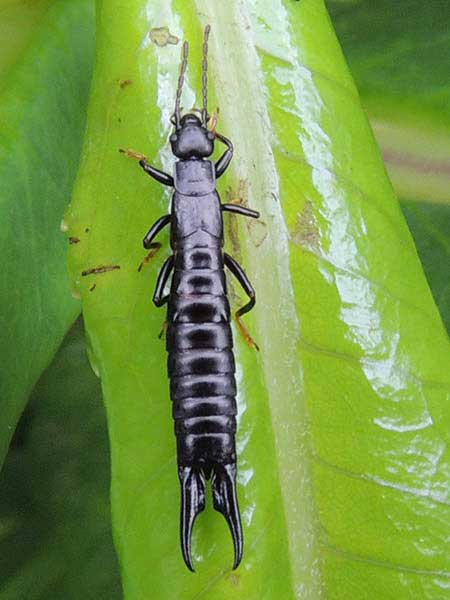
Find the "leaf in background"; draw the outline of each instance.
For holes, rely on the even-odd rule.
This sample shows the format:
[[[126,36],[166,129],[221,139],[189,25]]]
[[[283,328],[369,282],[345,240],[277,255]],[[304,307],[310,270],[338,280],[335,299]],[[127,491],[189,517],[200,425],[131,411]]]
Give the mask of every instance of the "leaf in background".
[[[152,597],[181,600],[206,597],[259,599],[326,598],[410,598],[420,586],[432,595],[447,585],[450,566],[446,544],[450,525],[447,482],[450,465],[448,451],[449,345],[403,219],[321,0],[215,3],[198,0],[191,4],[131,1],[125,6],[119,0],[100,4],[98,47],[85,157],[67,219],[70,234],[81,239],[71,250],[71,276],[80,290],[93,363],[102,380],[112,451],[112,498],[115,538],[120,557],[126,599],[140,600]],[[223,197],[243,191],[250,205],[262,211],[262,225],[254,226],[231,219],[228,223],[230,249],[243,263],[256,288],[259,302],[247,321],[262,350],[258,356],[236,336],[239,396],[239,489],[246,539],[244,562],[237,572],[231,572],[231,540],[223,519],[208,506],[194,530],[195,576],[187,572],[180,556],[178,530],[179,494],[164,345],[157,338],[165,314],[151,307],[151,297],[162,255],[138,272],[142,260],[141,239],[154,220],[168,209],[169,193],[142,173],[137,164],[117,152],[120,147],[140,151],[170,170],[168,143],[180,57],[180,45],[156,45],[152,40],[161,27],[192,44],[183,106],[199,105],[202,27],[210,22],[210,107],[220,106],[219,128],[235,142],[235,157],[229,174],[218,183]],[[101,273],[90,271],[101,265],[120,268]]]
[[[394,3],[389,0],[380,0],[375,3],[364,0],[358,3],[345,3],[327,0],[337,33],[368,112],[390,176],[401,199],[404,212],[414,237],[426,274],[442,316],[450,333],[450,293],[448,275],[450,255],[445,237],[450,228],[450,37],[448,27],[450,19],[450,2],[424,2],[417,0],[409,0]]]
[[[112,544],[109,507],[109,461],[107,433],[99,383],[91,370],[87,360],[81,322],[68,333],[61,348],[33,391],[29,405],[20,422],[0,478],[0,595],[3,600],[30,600],[53,599],[78,600],[120,599],[121,595],[117,564]]]
[[[412,201],[403,200],[402,208],[414,237],[417,249],[425,270],[427,277],[448,332],[450,332],[450,206],[446,205],[430,203],[420,203]]]
[[[2,0],[0,7],[0,31],[1,49],[0,58],[1,88],[7,85],[9,72],[21,59],[39,27],[42,19],[46,14],[51,0],[36,0],[32,3],[26,2],[22,0]]]
[[[24,3],[0,7],[0,21],[9,34],[2,38],[1,46],[8,46],[14,26],[19,30],[16,51],[22,50],[21,57],[9,53],[2,66],[5,70],[0,87],[0,203],[2,274],[0,282],[0,321],[2,336],[0,391],[2,406],[0,417],[0,465],[3,460],[18,419],[36,381],[53,356],[63,337],[79,310],[79,303],[70,297],[66,263],[67,242],[59,230],[64,209],[68,202],[79,159],[93,55],[94,25],[93,5],[90,0],[76,2],[59,0],[47,8],[47,3],[38,3],[32,8]],[[23,21],[29,22],[31,11],[37,27],[22,28]]]
[[[419,0],[406,0],[400,3],[393,3],[389,0],[379,0],[375,3],[367,0],[345,2],[334,0],[326,0],[327,6],[360,91],[364,97],[379,97],[380,101],[391,99],[396,106],[402,104],[424,110],[428,108],[438,121],[449,124],[450,110],[448,103],[448,76],[450,64],[448,20],[450,16],[450,7],[448,3],[440,0],[430,3],[424,3]]]

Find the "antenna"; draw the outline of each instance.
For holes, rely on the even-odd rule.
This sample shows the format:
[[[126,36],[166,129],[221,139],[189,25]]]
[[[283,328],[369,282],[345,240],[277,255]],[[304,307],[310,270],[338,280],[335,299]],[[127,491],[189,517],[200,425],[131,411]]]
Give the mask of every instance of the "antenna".
[[[207,75],[208,63],[207,59],[208,49],[208,41],[210,30],[210,26],[209,24],[205,26],[204,35],[203,51],[202,72],[202,83],[203,101],[202,118],[202,122],[205,127],[207,126],[208,115],[207,110]]]
[[[176,96],[175,109],[175,123],[177,130],[180,126],[180,106],[181,96],[187,64],[188,57],[189,45],[187,41],[183,42],[182,59],[181,65]]]

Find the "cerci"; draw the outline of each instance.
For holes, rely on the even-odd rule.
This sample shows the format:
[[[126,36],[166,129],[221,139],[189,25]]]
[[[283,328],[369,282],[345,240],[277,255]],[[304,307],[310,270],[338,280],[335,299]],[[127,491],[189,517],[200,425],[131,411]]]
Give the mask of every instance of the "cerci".
[[[153,302],[158,307],[167,304],[167,333],[168,370],[177,444],[178,470],[181,487],[181,545],[184,561],[192,572],[191,537],[194,521],[205,506],[205,481],[211,478],[214,508],[224,515],[230,528],[234,545],[234,569],[240,564],[243,552],[243,535],[236,491],[236,452],[235,448],[236,416],[236,388],[229,301],[227,295],[224,267],[228,267],[249,297],[249,302],[235,313],[238,319],[255,305],[255,292],[241,266],[223,250],[223,210],[258,219],[259,213],[239,205],[221,203],[216,187],[216,181],[227,169],[233,154],[233,145],[225,136],[208,129],[207,96],[207,52],[210,27],[206,26],[204,35],[202,73],[203,77],[203,106],[200,119],[194,112],[181,116],[180,101],[188,54],[188,42],[184,43],[174,114],[171,119],[174,129],[170,139],[172,151],[177,158],[173,176],[159,170],[143,159],[139,163],[147,173],[161,183],[174,188],[170,214],[162,216],[150,229],[143,241],[145,248],[151,248],[154,238],[165,226],[170,225],[170,242],[173,253],[164,263],[158,276]],[[216,138],[228,148],[216,163],[207,158],[212,155]],[[164,296],[164,289],[171,275],[170,292]]]

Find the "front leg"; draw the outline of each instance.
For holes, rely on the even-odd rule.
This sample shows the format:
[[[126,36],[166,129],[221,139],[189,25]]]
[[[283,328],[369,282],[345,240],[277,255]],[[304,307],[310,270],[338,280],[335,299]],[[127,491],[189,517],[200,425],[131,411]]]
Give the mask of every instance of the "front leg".
[[[232,143],[229,139],[217,132],[215,132],[216,138],[223,142],[227,147],[227,149],[215,165],[215,170],[216,178],[218,178],[224,173],[228,166],[233,156],[233,147]]]
[[[145,160],[147,159],[141,159],[139,162],[140,165],[144,170],[147,173],[156,180],[161,183],[165,185],[173,187],[174,185],[174,181],[172,176],[154,167]]]

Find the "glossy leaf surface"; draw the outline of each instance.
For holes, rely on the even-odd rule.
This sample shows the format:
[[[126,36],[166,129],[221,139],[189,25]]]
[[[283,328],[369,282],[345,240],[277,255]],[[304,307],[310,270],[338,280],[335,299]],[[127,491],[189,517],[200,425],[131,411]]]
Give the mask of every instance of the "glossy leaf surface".
[[[82,0],[81,2],[59,1],[48,7],[46,3],[13,8],[13,4],[0,8],[1,31],[9,33],[1,38],[1,46],[9,47],[12,31],[17,28],[15,52],[9,48],[0,64],[4,70],[0,87],[0,203],[2,274],[0,280],[0,320],[2,340],[0,355],[0,396],[2,400],[0,415],[0,463],[4,456],[18,419],[32,389],[42,371],[48,364],[79,309],[79,303],[70,297],[66,260],[67,242],[61,234],[60,225],[76,172],[81,146],[92,60],[93,18],[92,3]],[[23,22],[29,22],[30,14],[35,20],[35,28],[30,25],[22,31]],[[20,18],[22,8],[25,14]]]
[[[450,305],[448,232],[450,228],[450,71],[449,67],[450,41],[447,24],[450,18],[450,4],[446,2],[423,3],[417,0],[393,4],[387,0],[374,3],[366,0],[357,3],[329,0],[327,4],[340,41],[371,121],[389,173],[398,194],[435,299],[448,330],[450,332]]]
[[[448,452],[449,345],[416,254],[322,2],[250,2],[174,4],[134,1],[100,3],[98,53],[83,165],[66,219],[70,234],[81,239],[71,250],[72,280],[81,293],[93,365],[102,378],[112,450],[112,498],[115,534],[127,599],[142,599],[149,593],[162,598],[318,598],[323,591],[328,598],[408,598],[422,588],[432,597],[448,584]],[[189,574],[181,560],[178,538],[179,495],[164,346],[157,338],[164,316],[150,301],[161,256],[137,270],[144,257],[140,241],[154,220],[168,210],[169,194],[117,150],[126,147],[146,154],[158,166],[172,168],[168,144],[181,45],[168,43],[168,37],[191,40],[189,70],[182,103],[186,108],[200,103],[201,34],[204,24],[211,23],[210,107],[220,106],[219,130],[234,140],[236,158],[228,176],[219,182],[223,198],[241,195],[264,215],[259,226],[228,219],[228,248],[244,265],[257,290],[258,306],[247,321],[262,350],[259,356],[236,337],[239,397],[239,488],[246,539],[245,560],[237,572],[231,572],[231,540],[224,521],[209,507],[194,528],[194,554],[198,574]]]

